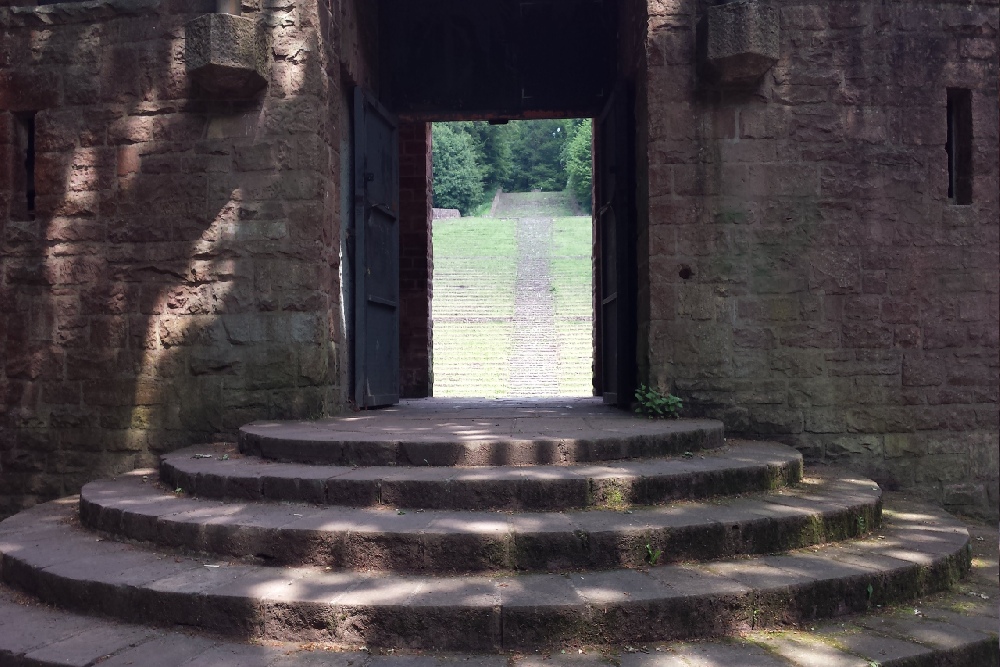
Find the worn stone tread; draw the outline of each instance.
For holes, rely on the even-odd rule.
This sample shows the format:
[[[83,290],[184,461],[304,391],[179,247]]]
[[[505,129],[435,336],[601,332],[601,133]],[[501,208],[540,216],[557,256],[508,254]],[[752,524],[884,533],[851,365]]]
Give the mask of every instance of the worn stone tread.
[[[64,500],[40,505],[0,524],[0,576],[5,582],[61,607],[140,622],[188,625],[242,639],[319,640],[387,647],[485,651],[550,646],[569,641],[612,643],[713,637],[866,611],[873,605],[907,601],[952,586],[970,567],[969,537],[964,526],[936,509],[919,505],[888,514],[888,521],[877,536],[775,556],[722,560],[706,565],[670,565],[645,569],[621,569],[570,574],[530,574],[503,576],[428,576],[327,571],[321,568],[265,567],[158,554],[138,546],[103,540],[73,525],[73,505]]]
[[[690,457],[592,464],[479,467],[380,466],[360,467],[292,464],[238,455],[233,445],[220,444],[191,447],[163,456],[159,475],[166,484],[203,497],[240,500],[279,500],[366,507],[380,505],[407,508],[471,510],[557,510],[599,506],[614,502],[655,504],[682,499],[693,500],[714,496],[769,490],[797,482],[802,474],[802,455],[789,446],[770,442],[731,441],[723,447]]]
[[[565,398],[527,402],[482,400],[402,401],[399,406],[340,417],[303,421],[254,422],[239,429],[239,449],[243,453],[281,461],[333,465],[489,466],[506,465],[566,465],[574,463],[677,455],[723,446],[723,425],[719,420],[699,419],[649,420],[603,405],[600,398]]]
[[[563,570],[644,566],[650,549],[662,552],[659,563],[770,553],[855,537],[879,525],[882,492],[873,481],[831,471],[806,479],[806,483],[771,494],[619,511],[580,511],[512,514],[442,510],[404,511],[282,503],[234,502],[194,499],[163,490],[140,471],[116,479],[91,482],[81,492],[81,521],[87,527],[127,538],[241,558],[254,557],[271,564],[331,566],[336,569],[389,570],[400,572],[476,572],[510,570]]]
[[[939,666],[994,667],[999,661],[996,607],[987,602],[969,609],[968,598],[957,592],[944,594],[928,605],[921,605],[917,616],[910,607],[815,624],[811,630],[754,631],[737,637],[696,641],[627,645],[581,646],[575,643],[547,654],[411,652],[373,653],[354,646],[293,643],[248,644],[178,629],[153,629],[31,604],[0,586],[0,666],[31,664],[40,667],[100,665],[104,667],[219,667],[225,665],[248,667],[719,667],[871,667],[872,663],[885,667]],[[951,611],[956,605],[967,609],[961,613]]]

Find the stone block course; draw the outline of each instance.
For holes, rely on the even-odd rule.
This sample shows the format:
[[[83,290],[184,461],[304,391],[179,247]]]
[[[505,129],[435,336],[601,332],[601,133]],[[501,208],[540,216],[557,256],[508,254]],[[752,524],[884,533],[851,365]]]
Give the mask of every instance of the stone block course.
[[[914,471],[941,466],[965,471],[964,453],[888,455],[894,449],[849,452],[888,433],[949,429],[976,432],[978,406],[995,406],[996,322],[992,304],[996,301],[997,209],[994,185],[975,192],[972,206],[953,206],[946,199],[946,88],[972,88],[977,175],[996,172],[996,57],[994,47],[979,44],[997,34],[998,13],[992,6],[979,15],[938,3],[885,7],[859,2],[848,5],[781,7],[781,58],[761,82],[759,99],[735,102],[731,95],[692,105],[692,96],[673,94],[671,108],[660,97],[673,89],[670,69],[650,59],[647,131],[654,137],[665,130],[700,146],[701,152],[678,159],[679,153],[648,152],[650,174],[670,173],[650,180],[650,212],[662,210],[655,202],[666,198],[674,209],[648,229],[652,256],[645,279],[651,287],[649,332],[671,331],[672,346],[649,350],[650,378],[668,382],[686,393],[699,414],[724,416],[730,429],[779,428],[804,451],[815,452],[813,433],[830,434],[817,453],[875,466],[898,479],[913,479]],[[701,379],[756,377],[761,383],[788,372],[786,351],[812,349],[834,355],[811,367],[815,382],[790,384],[783,421],[774,410],[782,405],[748,403],[733,387],[706,392],[693,390]],[[686,306],[683,294],[661,287],[690,258],[697,257],[691,293],[725,288],[721,309],[736,318],[711,320],[737,331],[728,364],[717,363],[718,342],[708,336],[693,345],[677,345],[708,312]],[[660,224],[682,224],[673,211],[696,205],[712,223],[685,228],[682,245],[662,245]],[[723,249],[714,242],[729,229],[750,230],[749,245]],[[757,163],[759,174],[782,174],[777,185],[754,181],[746,163]],[[920,490],[941,500],[950,482],[926,482]],[[996,486],[993,469],[980,468],[972,485]],[[788,420],[792,407],[803,412],[804,430]],[[658,45],[675,37],[672,32],[652,27]],[[928,55],[917,68],[909,56],[914,48]],[[868,352],[906,352],[902,362]],[[788,167],[801,159],[812,173],[798,174]],[[730,265],[723,274],[703,267],[724,261]],[[984,354],[989,360],[962,362],[968,352]],[[981,494],[980,512],[995,513]],[[790,296],[786,309],[778,308],[782,294]],[[760,207],[779,215],[760,218]],[[822,45],[812,37],[825,30]],[[778,152],[769,141],[783,139]],[[841,351],[865,356],[839,357]]]
[[[651,342],[637,360],[643,379],[683,390],[693,415],[719,416],[749,435],[774,432],[808,452],[875,466],[898,479],[914,479],[919,468],[963,469],[959,456],[983,456],[981,435],[996,434],[997,282],[997,8],[990,4],[969,7],[930,1],[885,5],[865,0],[780,6],[779,59],[752,96],[715,87],[696,70],[698,23],[706,7],[688,0],[640,3],[622,29],[621,68],[637,81],[641,323],[638,340]],[[4,347],[0,424],[20,452],[51,427],[44,447],[73,454],[95,427],[99,442],[148,442],[137,458],[153,464],[150,447],[204,440],[253,419],[337,411],[343,382],[339,263],[341,142],[350,126],[338,107],[354,81],[378,89],[359,7],[246,3],[245,11],[272,40],[269,90],[254,102],[209,101],[184,72],[184,24],[214,9],[203,2],[97,1],[73,5],[1,8],[0,60],[0,342]],[[401,128],[404,330],[402,386],[413,396],[429,393],[429,351],[428,130],[423,122],[406,122]],[[947,202],[946,89],[971,88],[974,132],[973,205],[955,206]],[[974,450],[893,456],[863,443],[917,431],[972,433]],[[12,144],[14,115],[36,112],[36,218],[29,221]],[[936,498],[970,499],[950,482],[933,482],[923,489]],[[995,465],[972,470],[971,489],[996,487]],[[699,388],[701,380],[752,380],[766,389],[750,391],[735,383]],[[72,490],[71,473],[53,472],[44,487]],[[219,418],[198,405],[203,402],[238,410]],[[677,277],[682,265],[694,271],[689,281]],[[176,414],[147,408],[177,404]]]
[[[143,548],[94,538],[67,524],[68,503],[43,505],[0,525],[3,579],[64,607],[84,610],[97,605],[113,617],[187,623],[235,637],[280,639],[301,638],[391,647],[505,649],[557,646],[557,642],[599,639],[614,642],[639,642],[690,637],[709,637],[749,628],[748,605],[756,605],[755,627],[820,618],[870,606],[863,582],[871,582],[873,598],[886,603],[945,587],[969,567],[968,536],[962,526],[921,506],[903,506],[879,537],[783,556],[721,561],[708,565],[687,565],[583,572],[566,576],[547,574],[458,577],[435,577],[262,567],[177,556],[164,558]],[[125,505],[165,520],[162,534],[189,546],[204,538],[217,546],[235,516],[266,530],[279,524],[265,518],[267,507],[222,506],[200,531],[184,528],[183,514],[162,515],[163,503]],[[317,533],[310,552],[314,554],[338,547],[318,535],[328,523],[311,510],[280,528]],[[386,517],[416,530],[427,527],[430,535],[444,534],[432,517],[415,514]],[[84,503],[84,520],[119,521],[114,515]],[[832,502],[805,494],[802,499],[787,498],[790,507],[823,506]],[[122,521],[120,528],[141,534],[151,523]],[[562,529],[555,521],[533,520],[523,525],[547,523],[550,537],[557,537]],[[379,553],[378,543],[364,543],[367,553]],[[243,538],[254,544],[254,533],[245,531]],[[206,517],[203,511],[192,510],[186,515]],[[473,634],[454,631],[472,626]],[[852,512],[846,523],[857,524]]]
[[[23,489],[23,503],[32,503],[39,494],[61,494],[89,477],[152,460],[153,451],[209,435],[222,428],[219,406],[226,391],[243,392],[247,386],[316,388],[340,381],[326,370],[330,356],[326,292],[339,290],[336,275],[318,275],[304,268],[332,238],[320,232],[326,221],[290,207],[292,200],[323,206],[331,160],[324,144],[326,102],[323,96],[266,97],[239,110],[212,104],[195,91],[183,67],[183,26],[197,6],[174,7],[119,3],[112,9],[90,5],[76,13],[42,7],[23,14],[29,21],[43,14],[50,23],[42,27],[14,24],[4,31],[6,47],[21,44],[28,59],[4,59],[0,68],[0,132],[5,148],[12,139],[12,113],[36,112],[36,220],[12,226],[4,220],[0,290],[18,294],[16,302],[2,304],[4,412],[0,414],[5,442],[36,478],[19,477],[12,459],[0,469],[3,487]],[[264,416],[299,416],[333,408],[327,397],[300,401],[277,395],[242,403],[242,421]],[[287,263],[259,300],[248,288],[259,256],[263,262],[284,256]],[[271,344],[281,344],[293,368],[303,359],[303,371],[286,374],[268,359]],[[286,311],[255,329],[248,313],[271,309]],[[276,8],[270,18],[315,12],[314,7]],[[0,170],[7,193],[16,167],[4,158]],[[267,150],[255,149],[259,132],[270,132]],[[223,388],[219,374],[240,380]],[[18,507],[5,495],[4,514]],[[267,124],[280,117],[292,120],[286,126]],[[263,180],[254,173],[278,173]]]

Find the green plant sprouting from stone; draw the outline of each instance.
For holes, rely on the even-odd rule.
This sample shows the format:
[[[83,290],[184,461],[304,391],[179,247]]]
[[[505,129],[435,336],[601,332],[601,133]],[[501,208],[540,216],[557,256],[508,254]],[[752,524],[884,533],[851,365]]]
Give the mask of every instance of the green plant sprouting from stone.
[[[652,418],[656,417],[663,418],[676,418],[683,404],[680,398],[669,393],[664,393],[657,389],[641,383],[634,393],[638,405],[634,411],[639,414],[644,414]]]
[[[626,499],[625,490],[618,484],[609,481],[604,490],[604,505],[607,509],[619,511],[625,510],[629,504]]]
[[[658,563],[663,553],[663,549],[653,549],[650,543],[645,544],[646,554],[645,561],[651,566],[656,566]]]

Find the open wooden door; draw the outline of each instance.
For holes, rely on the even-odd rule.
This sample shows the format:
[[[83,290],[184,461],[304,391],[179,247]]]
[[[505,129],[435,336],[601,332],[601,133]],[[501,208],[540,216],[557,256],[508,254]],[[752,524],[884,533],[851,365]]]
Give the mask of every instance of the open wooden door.
[[[599,389],[605,403],[628,408],[634,397],[636,370],[636,245],[634,157],[634,123],[629,86],[619,85],[615,89],[604,110],[595,123],[595,203],[598,264],[598,287],[596,308],[599,364]]]
[[[398,135],[396,121],[369,95],[359,87],[355,89],[354,112],[354,216],[353,223],[354,249],[353,398],[359,408],[396,404],[399,400],[399,202]]]

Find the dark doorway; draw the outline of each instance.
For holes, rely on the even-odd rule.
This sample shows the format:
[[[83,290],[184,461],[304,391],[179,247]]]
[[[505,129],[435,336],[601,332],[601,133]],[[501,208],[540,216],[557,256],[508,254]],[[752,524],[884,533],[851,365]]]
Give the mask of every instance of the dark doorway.
[[[619,0],[495,0],[471,3],[463,0],[378,0],[378,101],[400,119],[406,136],[425,136],[424,154],[430,156],[429,121],[475,119],[502,122],[508,119],[594,117],[595,168],[594,309],[596,325],[595,391],[609,403],[626,406],[630,403],[636,368],[635,291],[634,126],[629,88],[619,83],[618,53]],[[388,269],[389,257],[367,257],[368,246],[358,243],[354,251],[354,295],[365,311],[354,315],[353,394],[360,407],[398,401],[400,360],[382,346],[384,332],[396,331],[398,351],[399,312],[408,305],[381,293],[367,293],[369,262]],[[411,309],[427,319],[431,287],[429,183],[404,177],[403,202],[423,201],[424,219],[401,221],[410,239],[402,247],[404,272],[412,268],[407,248],[420,236],[414,256],[425,255],[425,280],[406,279],[405,301],[424,295],[424,309]],[[407,375],[420,363],[430,377],[432,331],[426,325],[422,346],[409,339],[403,347],[402,367]],[[358,204],[363,189],[355,189],[355,220],[398,218],[399,209],[371,200]],[[356,153],[371,150],[356,133]],[[377,375],[386,390],[364,385]],[[395,240],[384,245],[398,248],[399,227],[394,226]],[[413,163],[414,146],[402,148]],[[403,324],[405,332],[420,329]],[[356,154],[356,164],[366,158]]]
[[[388,106],[405,119],[442,120],[478,118],[593,117],[599,113],[615,82],[618,1],[614,0],[381,0],[379,7],[380,39],[381,97]]]

